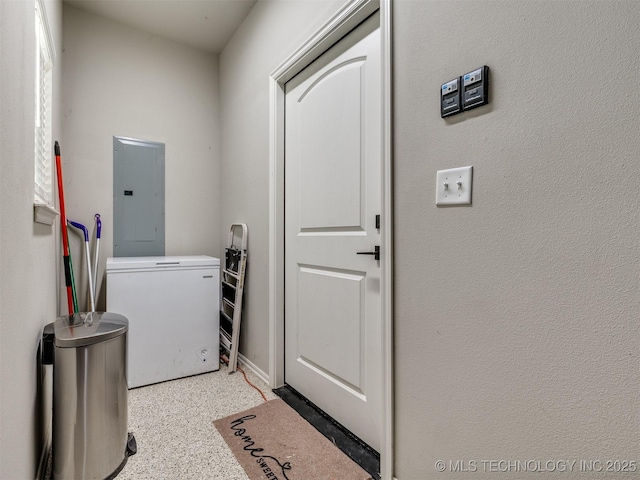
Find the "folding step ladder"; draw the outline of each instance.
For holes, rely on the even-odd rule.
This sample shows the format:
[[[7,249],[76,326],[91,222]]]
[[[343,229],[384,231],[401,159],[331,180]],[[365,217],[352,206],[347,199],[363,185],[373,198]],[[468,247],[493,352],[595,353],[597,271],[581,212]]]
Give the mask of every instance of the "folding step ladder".
[[[229,355],[229,373],[234,373],[237,368],[237,362],[243,294],[247,257],[247,225],[243,223],[233,223],[230,228],[228,240],[228,245],[225,250],[225,263],[222,272],[222,296],[220,318],[220,338],[221,350],[226,350]],[[241,237],[235,234],[240,230],[242,231]],[[240,248],[236,245],[241,242]]]

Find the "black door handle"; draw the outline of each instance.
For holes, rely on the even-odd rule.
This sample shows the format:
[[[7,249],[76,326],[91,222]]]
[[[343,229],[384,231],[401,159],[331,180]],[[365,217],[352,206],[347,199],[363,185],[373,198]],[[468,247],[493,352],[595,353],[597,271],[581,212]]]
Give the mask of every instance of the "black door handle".
[[[373,252],[357,252],[358,255],[374,255],[374,259],[376,260],[380,260],[380,248],[379,246],[375,246]]]

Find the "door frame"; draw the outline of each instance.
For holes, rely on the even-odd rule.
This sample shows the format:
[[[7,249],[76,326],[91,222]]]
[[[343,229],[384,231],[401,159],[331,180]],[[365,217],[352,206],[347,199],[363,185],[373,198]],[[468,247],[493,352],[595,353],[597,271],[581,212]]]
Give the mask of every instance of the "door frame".
[[[382,372],[381,451],[381,475],[383,480],[393,480],[393,413],[394,403],[393,374],[393,259],[392,160],[392,96],[391,15],[392,0],[351,0],[277,68],[270,74],[270,103],[269,200],[269,384],[272,389],[284,385],[284,226],[285,96],[285,84],[359,24],[379,9],[380,11],[381,55],[382,126],[381,131],[381,196],[382,200],[381,231]]]

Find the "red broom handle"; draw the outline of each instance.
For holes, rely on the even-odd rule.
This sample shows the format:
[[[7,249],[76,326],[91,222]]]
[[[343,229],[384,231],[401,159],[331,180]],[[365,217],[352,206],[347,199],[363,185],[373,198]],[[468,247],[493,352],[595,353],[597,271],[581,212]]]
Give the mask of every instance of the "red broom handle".
[[[63,249],[63,260],[65,272],[65,283],[67,291],[68,309],[70,315],[74,313],[72,285],[69,257],[68,240],[67,221],[65,207],[64,195],[60,149],[58,142],[55,141],[54,149],[56,162],[58,191],[61,214],[61,226]]]

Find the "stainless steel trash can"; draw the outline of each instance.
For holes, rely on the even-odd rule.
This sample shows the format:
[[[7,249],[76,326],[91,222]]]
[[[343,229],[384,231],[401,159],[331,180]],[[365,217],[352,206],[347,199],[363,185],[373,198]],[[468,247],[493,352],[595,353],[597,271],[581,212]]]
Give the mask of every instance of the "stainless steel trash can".
[[[127,342],[128,320],[121,315],[107,312],[92,312],[60,317],[54,322],[45,327],[43,352],[46,358],[52,355],[53,371],[53,428],[52,438],[53,461],[53,479],[112,479],[123,469],[129,455],[135,453],[135,440],[127,431],[128,412],[127,365]]]

